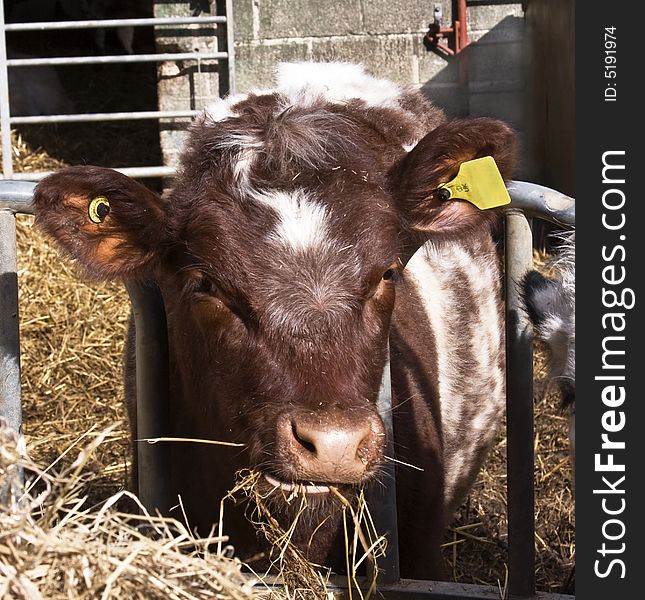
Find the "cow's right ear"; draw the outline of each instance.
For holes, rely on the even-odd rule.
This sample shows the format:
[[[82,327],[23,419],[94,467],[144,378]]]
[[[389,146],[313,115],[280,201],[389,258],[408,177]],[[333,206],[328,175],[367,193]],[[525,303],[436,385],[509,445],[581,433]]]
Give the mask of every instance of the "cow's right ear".
[[[34,193],[34,205],[37,225],[56,240],[67,254],[83,266],[86,272],[93,278],[106,279],[116,278],[125,279],[144,277],[151,272],[163,251],[167,237],[166,214],[162,200],[158,195],[126,176],[112,169],[90,166],[76,166],[59,171],[45,178],[36,187]]]

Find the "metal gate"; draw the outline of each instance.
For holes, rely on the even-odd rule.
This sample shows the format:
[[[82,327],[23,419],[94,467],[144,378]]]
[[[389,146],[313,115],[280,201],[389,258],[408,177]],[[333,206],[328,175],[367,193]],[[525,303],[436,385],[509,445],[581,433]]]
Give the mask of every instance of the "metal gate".
[[[525,272],[532,267],[532,238],[529,218],[538,217],[568,228],[575,225],[575,201],[549,188],[525,182],[511,182],[508,186],[512,201],[506,211],[505,250],[507,389],[507,442],[509,570],[508,597],[512,599],[571,600],[572,596],[535,592],[534,535],[533,375],[531,327],[525,314],[517,283]],[[0,382],[0,415],[17,431],[21,426],[20,392],[18,300],[15,241],[15,213],[32,213],[31,198],[35,184],[24,181],[0,181]],[[164,407],[168,400],[165,312],[160,293],[155,286],[143,286],[136,284],[128,287],[135,317],[136,341],[138,429],[142,437],[163,437],[168,430]],[[383,569],[378,590],[386,598],[399,598],[447,600],[470,599],[490,600],[499,599],[499,589],[489,586],[400,579],[397,551],[388,554],[379,566]],[[140,444],[138,459],[147,467],[139,469],[141,501],[150,509],[167,507],[169,500],[165,484],[168,456],[162,444]],[[386,492],[383,502],[374,512],[380,516],[379,530],[388,532],[389,547],[398,548],[396,521],[395,488],[393,483]],[[389,384],[389,370],[387,365],[378,404],[384,423],[391,428],[391,392]],[[347,595],[340,581],[336,590],[339,598]]]
[[[151,2],[156,16],[148,18],[92,19],[60,21],[5,23],[5,0],[0,0],[0,115],[2,164],[1,179],[38,181],[49,173],[40,171],[26,173],[15,172],[12,160],[13,152],[11,130],[14,126],[40,124],[131,122],[133,135],[143,121],[156,120],[159,124],[161,144],[164,155],[163,164],[138,167],[119,165],[113,168],[132,177],[156,177],[172,175],[174,171],[174,161],[186,123],[199,112],[203,105],[235,89],[232,26],[232,0],[219,0],[215,2]],[[65,68],[81,65],[133,64],[131,63],[157,63],[159,74],[159,110],[13,116],[11,112],[10,93],[10,73],[11,69]],[[149,54],[128,54],[13,58],[8,56],[7,35],[18,32],[67,32],[72,35],[80,31],[121,30],[154,26],[157,52]],[[219,74],[217,88],[211,88],[213,64]],[[203,85],[208,82],[206,92],[196,99],[196,86]],[[219,13],[211,16],[207,11],[211,5]]]

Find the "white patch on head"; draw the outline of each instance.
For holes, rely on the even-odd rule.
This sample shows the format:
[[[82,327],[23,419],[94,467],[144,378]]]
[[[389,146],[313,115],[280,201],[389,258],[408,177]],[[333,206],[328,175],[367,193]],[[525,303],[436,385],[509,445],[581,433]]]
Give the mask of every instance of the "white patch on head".
[[[263,146],[262,141],[251,135],[245,134],[233,134],[217,138],[213,143],[213,147],[221,151],[235,153],[231,159],[233,172],[239,191],[242,195],[250,195],[252,191],[249,179],[250,170],[254,161],[257,152],[261,150]]]
[[[326,246],[329,240],[328,229],[329,215],[326,207],[309,198],[304,190],[298,189],[290,192],[285,192],[276,190],[268,191],[257,191],[253,193],[253,198],[274,209],[280,218],[275,230],[271,235],[272,239],[295,250],[303,250],[313,247]]]
[[[204,117],[213,122],[219,122],[232,117],[238,116],[238,114],[233,107],[240,102],[248,98],[248,94],[236,94],[236,95],[220,98],[219,98],[204,108]]]
[[[319,63],[315,62],[296,62],[294,63],[279,63],[277,70],[277,79],[278,89],[286,95],[293,104],[308,106],[322,100],[337,104],[343,104],[354,99],[363,100],[369,107],[392,108],[399,108],[399,100],[402,94],[401,86],[387,80],[377,79],[366,73],[362,65],[338,62]]]
[[[409,152],[415,148],[418,143],[419,140],[416,140],[412,142],[407,144],[403,144],[403,149],[407,152]]]
[[[240,116],[236,108],[238,104],[248,99],[250,95],[268,95],[273,93],[273,90],[263,89],[253,89],[246,93],[236,94],[217,99],[205,107],[203,112],[202,119],[215,123],[231,118]]]

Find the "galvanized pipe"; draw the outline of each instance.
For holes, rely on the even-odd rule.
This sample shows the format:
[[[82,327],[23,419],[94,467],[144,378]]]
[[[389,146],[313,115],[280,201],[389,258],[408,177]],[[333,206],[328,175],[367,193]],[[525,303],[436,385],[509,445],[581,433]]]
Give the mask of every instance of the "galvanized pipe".
[[[5,30],[9,32],[18,31],[72,30],[77,29],[100,28],[129,27],[145,26],[184,25],[223,24],[227,23],[227,16],[220,16],[204,17],[201,16],[197,17],[178,17],[156,18],[110,19],[103,19],[51,22],[19,23],[5,24]]]
[[[383,468],[384,479],[384,486],[372,486],[368,498],[370,510],[379,533],[387,536],[386,554],[378,560],[379,577],[378,581],[387,584],[398,582],[400,577],[397,514],[395,466],[393,462],[387,461]],[[389,344],[387,350],[387,359],[384,370],[376,406],[384,425],[387,443],[386,448],[386,456],[394,458],[395,454],[393,436],[392,397]]]
[[[520,282],[525,273],[532,267],[532,236],[530,226],[524,214],[518,210],[509,210],[506,216],[505,247],[506,329],[507,441],[507,494],[508,516],[508,580],[509,600],[535,598],[534,499],[533,365],[532,330],[521,295]]]
[[[3,208],[0,212],[0,416],[8,426],[17,432],[22,432],[22,419],[20,389],[20,337],[18,311],[18,294],[16,256],[16,226],[14,212]]]
[[[162,177],[167,177],[172,176],[177,172],[173,167],[165,166],[152,166],[150,167],[134,167],[114,168],[114,170],[133,178]],[[15,181],[39,181],[45,177],[56,171],[38,171],[36,172],[26,172],[14,173],[12,179]],[[0,180],[4,179],[0,173]]]
[[[0,417],[13,429],[18,432],[22,432],[22,417],[20,387],[20,342],[16,242],[16,233],[15,212],[32,213],[31,201],[35,183],[0,181]]]
[[[529,217],[537,217],[565,227],[575,226],[575,199],[550,188],[538,184],[520,181],[510,181],[507,186],[511,200],[511,206],[520,210]]]
[[[237,94],[237,90],[235,74],[235,52],[234,39],[233,10],[233,0],[225,0],[225,11],[227,16],[226,35],[226,51],[228,55],[227,60],[226,58],[228,77],[228,88],[225,93],[231,95]]]
[[[49,65],[67,66],[72,65],[129,63],[148,62],[179,61],[198,61],[226,59],[229,55],[225,52],[183,52],[178,53],[138,54],[110,55],[112,56],[82,56],[39,58],[7,59],[7,66],[14,67],[25,67]]]
[[[12,156],[13,156],[11,139],[10,118],[10,108],[8,78],[7,58],[6,37],[4,33],[5,21],[4,10],[0,10],[0,144],[2,151],[2,168],[3,174],[7,177],[11,177],[13,170]]]
[[[138,462],[138,495],[146,509],[153,513],[158,511],[166,515],[173,502],[170,495],[170,446],[167,442],[149,443],[144,440],[168,436],[170,431],[169,404],[169,376],[166,316],[163,299],[155,283],[127,282],[126,287],[131,300],[136,332],[136,396],[137,434],[136,447]]]
[[[32,116],[10,117],[10,124],[27,124],[60,123],[93,122],[101,121],[103,122],[114,121],[139,120],[166,118],[191,118],[199,114],[202,111],[194,110],[187,110],[183,111],[150,111],[128,112],[97,113],[75,114],[61,114]]]
[[[33,214],[32,198],[34,189],[36,185],[33,181],[23,181],[5,180],[0,182],[0,210],[8,210],[16,213]]]

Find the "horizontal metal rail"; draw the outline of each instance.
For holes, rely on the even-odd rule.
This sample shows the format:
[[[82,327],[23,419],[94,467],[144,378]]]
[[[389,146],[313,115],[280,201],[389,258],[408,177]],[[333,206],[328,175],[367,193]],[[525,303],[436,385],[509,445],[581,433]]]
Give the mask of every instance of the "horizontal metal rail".
[[[102,19],[71,21],[49,22],[15,23],[9,23],[5,24],[4,28],[6,32],[25,31],[68,30],[80,29],[124,27],[189,25],[191,24],[200,25],[212,23],[217,24],[223,24],[227,23],[227,16],[214,16],[212,17],[177,17],[155,18],[111,19]]]
[[[537,217],[565,227],[571,227],[575,225],[575,199],[550,188],[538,184],[520,181],[510,181],[507,187],[512,200],[512,208],[521,210],[527,217]]]
[[[133,178],[168,177],[175,175],[176,171],[173,167],[167,166],[152,166],[148,167],[132,167],[114,168],[112,169]],[[11,176],[10,180],[18,181],[39,181],[51,174],[55,171],[39,171],[37,172],[14,172]],[[0,180],[5,179],[9,179],[0,174]]]
[[[41,116],[32,116],[10,117],[10,123],[13,124],[67,123],[86,122],[97,122],[139,120],[166,118],[191,118],[199,114],[202,111],[194,110],[188,110],[184,111],[151,111],[129,112],[97,113],[75,114],[61,114]]]
[[[8,210],[14,213],[33,214],[32,198],[34,189],[36,184],[32,181],[20,181],[6,180],[0,182],[0,210]]]
[[[456,582],[427,580],[400,579],[395,584],[379,583],[376,596],[385,600],[449,600],[499,600],[504,597],[498,587],[479,584],[464,584]],[[334,600],[348,600],[359,596],[356,592],[349,594],[347,581],[346,577],[332,575],[328,581],[327,590],[333,593]],[[280,578],[270,576],[262,577],[262,582],[256,583],[254,587],[261,593],[267,589],[278,591],[284,584]],[[573,600],[573,596],[549,592],[537,592],[531,600]],[[363,590],[369,589],[371,579],[357,576],[356,580]]]
[[[10,67],[20,67],[41,66],[45,65],[52,66],[64,66],[94,64],[103,64],[126,63],[149,62],[179,61],[186,60],[194,61],[209,60],[221,60],[229,58],[227,52],[184,52],[180,53],[131,54],[102,56],[81,56],[38,58],[8,59],[5,64]]]

